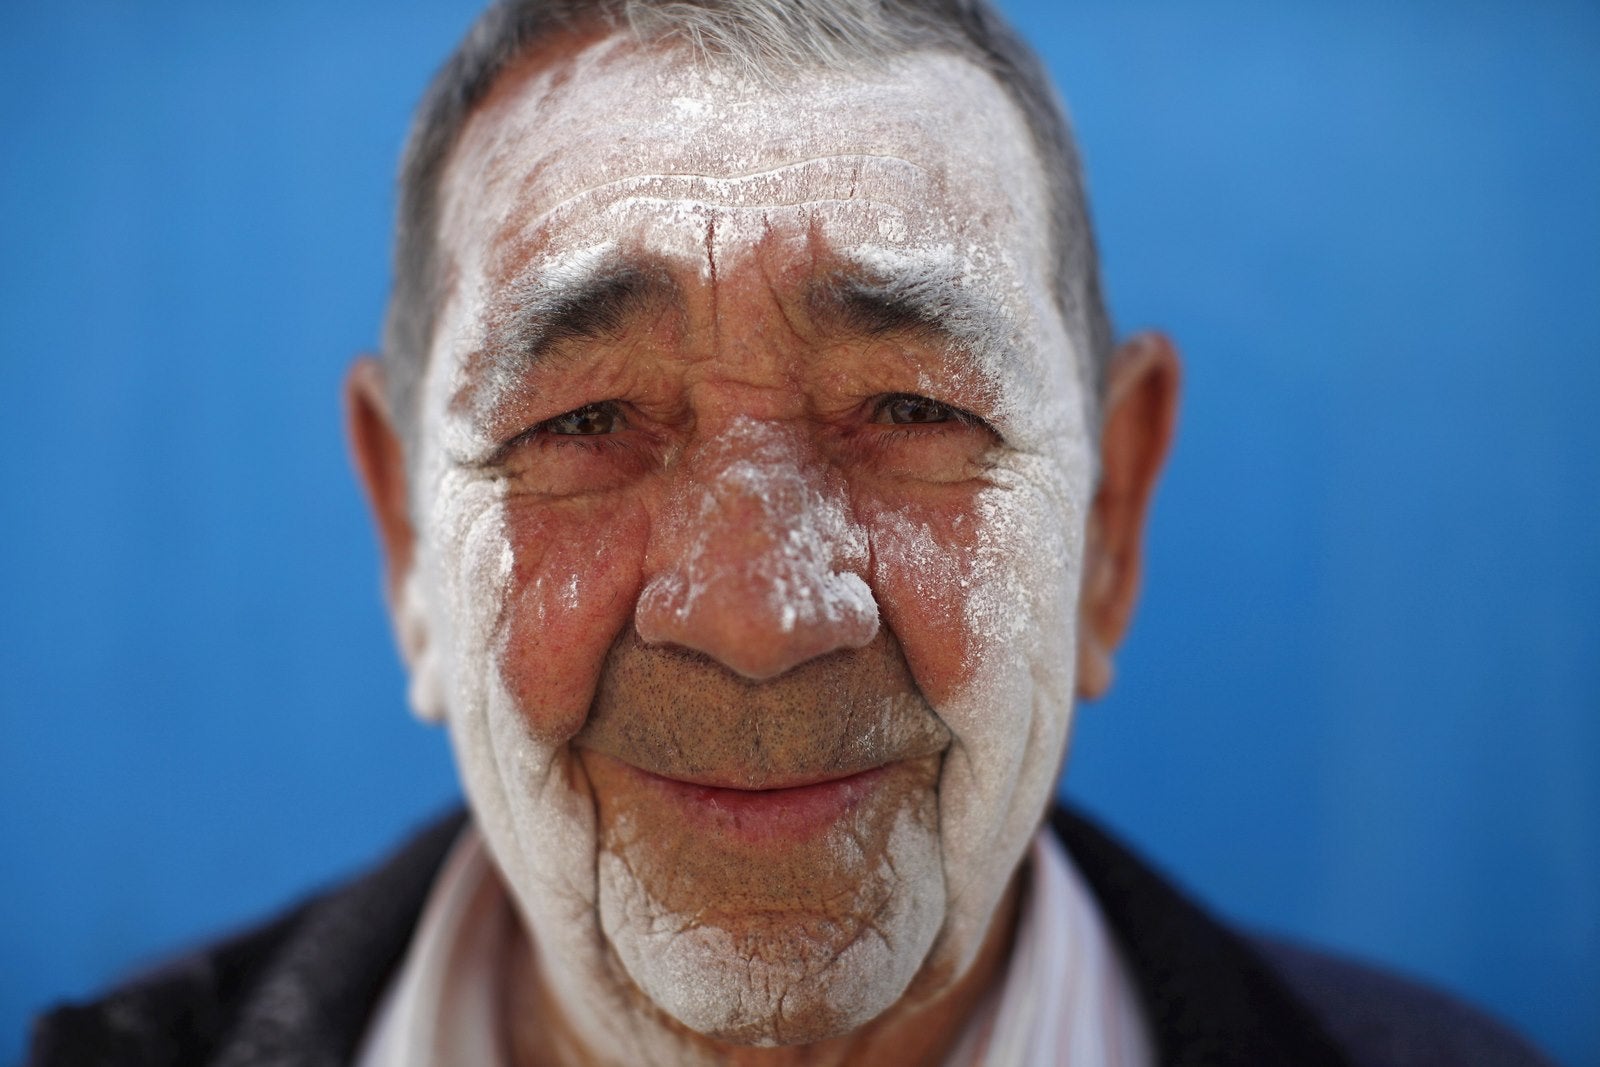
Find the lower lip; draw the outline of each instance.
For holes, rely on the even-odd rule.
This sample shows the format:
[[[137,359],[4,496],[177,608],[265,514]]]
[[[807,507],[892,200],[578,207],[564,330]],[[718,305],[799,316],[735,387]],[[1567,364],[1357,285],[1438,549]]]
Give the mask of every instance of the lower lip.
[[[747,843],[796,841],[808,838],[829,828],[859,804],[884,778],[889,768],[881,767],[845,777],[797,787],[762,790],[749,790],[698,785],[638,772],[702,826]]]

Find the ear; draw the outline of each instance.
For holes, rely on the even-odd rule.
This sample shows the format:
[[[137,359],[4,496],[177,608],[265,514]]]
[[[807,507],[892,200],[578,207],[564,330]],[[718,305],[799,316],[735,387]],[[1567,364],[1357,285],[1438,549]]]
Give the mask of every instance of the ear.
[[[1081,699],[1094,699],[1104,694],[1112,683],[1114,655],[1129,626],[1140,589],[1143,535],[1150,501],[1173,436],[1180,392],[1181,368],[1172,341],[1159,333],[1142,333],[1120,345],[1107,368],[1103,398],[1100,449],[1100,478],[1089,516],[1079,612],[1077,692]]]
[[[392,613],[402,599],[403,587],[412,566],[415,538],[410,516],[404,448],[389,407],[382,364],[375,357],[365,356],[355,362],[346,376],[344,391],[346,427],[354,465],[372,511],[384,559],[385,589]]]

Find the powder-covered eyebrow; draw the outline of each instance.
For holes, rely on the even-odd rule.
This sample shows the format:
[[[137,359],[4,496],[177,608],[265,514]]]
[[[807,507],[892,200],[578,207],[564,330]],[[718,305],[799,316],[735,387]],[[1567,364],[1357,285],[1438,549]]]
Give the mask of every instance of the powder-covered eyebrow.
[[[982,362],[1006,356],[1007,341],[1015,331],[989,295],[962,284],[939,266],[931,265],[902,265],[892,272],[862,276],[852,274],[833,276],[813,288],[810,301],[811,313],[819,323],[850,334],[872,336],[895,333],[921,334],[947,343],[962,354]]]
[[[498,377],[504,375],[517,380],[549,361],[555,351],[567,342],[604,339],[619,334],[630,319],[648,309],[676,299],[678,291],[665,270],[654,265],[604,258],[576,269],[562,270],[512,288],[495,301],[498,306],[490,315],[483,348]]]

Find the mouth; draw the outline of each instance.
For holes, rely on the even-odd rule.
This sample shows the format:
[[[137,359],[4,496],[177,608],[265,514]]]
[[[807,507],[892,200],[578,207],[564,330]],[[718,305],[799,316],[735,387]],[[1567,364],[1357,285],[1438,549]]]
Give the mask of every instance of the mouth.
[[[793,843],[815,837],[841,820],[892,777],[899,764],[880,766],[835,777],[796,781],[775,787],[751,788],[665,777],[597,753],[585,753],[612,765],[606,770],[621,773],[681,814],[696,829],[748,845]]]

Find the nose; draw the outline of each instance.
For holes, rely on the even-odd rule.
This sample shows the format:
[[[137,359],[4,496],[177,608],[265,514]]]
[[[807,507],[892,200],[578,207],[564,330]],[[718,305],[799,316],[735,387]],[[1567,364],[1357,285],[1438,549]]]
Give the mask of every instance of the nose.
[[[866,646],[875,636],[879,625],[876,601],[862,576],[868,562],[866,533],[851,517],[842,481],[809,456],[797,433],[746,418],[684,460],[673,503],[659,522],[653,557],[661,561],[659,569],[644,585],[636,611],[636,627],[644,642],[694,649],[752,681],[774,678],[807,661],[833,651]]]

